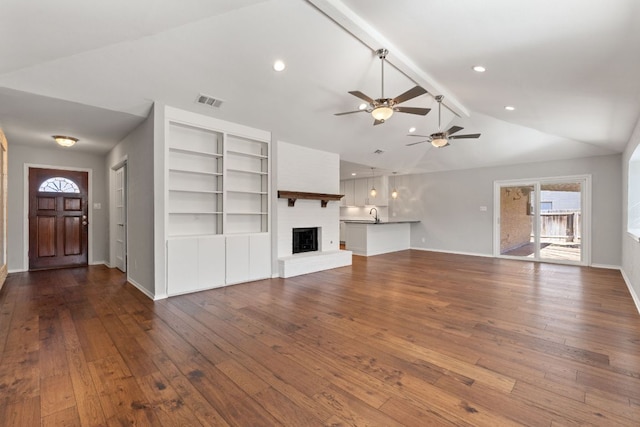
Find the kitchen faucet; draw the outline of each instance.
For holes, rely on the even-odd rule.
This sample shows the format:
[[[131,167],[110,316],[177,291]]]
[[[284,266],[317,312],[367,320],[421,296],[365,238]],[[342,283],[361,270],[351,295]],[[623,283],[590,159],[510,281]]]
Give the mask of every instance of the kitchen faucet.
[[[378,217],[378,213],[377,208],[373,207],[372,209],[371,207],[369,214],[371,215],[372,212],[375,211],[375,218],[374,216],[375,223],[379,223],[380,222],[380,218]]]

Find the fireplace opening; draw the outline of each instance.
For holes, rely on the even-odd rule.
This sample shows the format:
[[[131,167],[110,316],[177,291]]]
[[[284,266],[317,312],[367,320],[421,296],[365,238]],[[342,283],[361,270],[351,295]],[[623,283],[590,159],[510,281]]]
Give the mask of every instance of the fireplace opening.
[[[292,252],[293,254],[307,252],[318,251],[318,230],[317,226],[312,228],[293,228],[293,245]]]

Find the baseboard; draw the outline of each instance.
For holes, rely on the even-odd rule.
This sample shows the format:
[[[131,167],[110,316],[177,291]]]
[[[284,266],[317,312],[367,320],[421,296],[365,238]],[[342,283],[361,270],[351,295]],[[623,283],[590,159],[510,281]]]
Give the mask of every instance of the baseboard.
[[[459,255],[474,256],[480,257],[493,258],[493,255],[491,254],[476,253],[470,252],[452,251],[442,250],[429,248],[411,247],[409,248],[412,250],[426,251],[433,252],[451,254]]]
[[[127,276],[127,282],[129,283],[136,288],[146,296],[151,299],[154,300],[156,299],[154,295],[148,290],[131,278]]]
[[[640,298],[635,291],[632,285],[630,280],[622,268],[620,271],[634,302],[637,310],[640,315]]]
[[[13,270],[8,270],[9,275],[10,274],[15,273],[21,273],[26,272],[29,270],[21,269],[11,269]]]
[[[102,260],[103,261],[92,261],[87,265],[104,265],[108,267],[109,267],[108,263],[106,261]]]
[[[621,266],[612,265],[604,264],[591,264],[591,267],[595,268],[610,269],[617,270],[621,270]]]

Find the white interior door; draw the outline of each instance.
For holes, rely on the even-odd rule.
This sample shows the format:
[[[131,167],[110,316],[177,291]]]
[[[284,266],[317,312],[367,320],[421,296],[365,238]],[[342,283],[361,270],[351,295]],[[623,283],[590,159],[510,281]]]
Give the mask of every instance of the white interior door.
[[[127,266],[127,215],[126,174],[126,163],[115,171],[115,185],[114,189],[115,195],[115,211],[116,219],[115,223],[116,227],[115,234],[115,252],[116,268],[120,269],[122,272],[126,272]]]

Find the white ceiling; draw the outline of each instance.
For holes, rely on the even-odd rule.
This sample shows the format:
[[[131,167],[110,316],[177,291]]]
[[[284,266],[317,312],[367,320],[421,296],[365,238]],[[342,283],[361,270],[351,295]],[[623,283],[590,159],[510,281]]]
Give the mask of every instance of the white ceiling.
[[[145,117],[154,101],[271,131],[278,140],[339,153],[345,162],[342,173],[349,177],[352,168],[402,173],[447,170],[600,155],[622,151],[640,114],[640,2],[633,0],[586,1],[582,0],[394,0],[267,0],[189,0],[88,2],[84,0],[32,1],[4,0],[0,22],[0,124],[11,144],[52,146],[52,134],[67,133],[82,139],[73,149],[105,153]],[[444,94],[446,102],[460,117],[443,108],[443,129],[453,124],[465,127],[460,133],[483,133],[478,140],[455,140],[448,148],[434,149],[427,143],[406,147],[417,139],[405,136],[412,125],[423,135],[438,129],[437,109],[425,116],[396,114],[384,124],[372,127],[373,119],[365,113],[334,117],[334,113],[356,109],[360,101],[346,92],[357,89],[376,99],[380,94],[380,63],[374,52],[382,46],[390,50],[385,71],[385,96],[395,97],[418,83],[432,94]],[[224,100],[219,110],[197,105],[194,101],[201,92]],[[435,108],[432,95],[423,95],[402,105]],[[270,67],[277,57],[286,61],[287,69],[278,74]],[[470,69],[475,64],[485,65],[488,71],[480,75]],[[504,105],[515,105],[515,112],[504,111]]]

